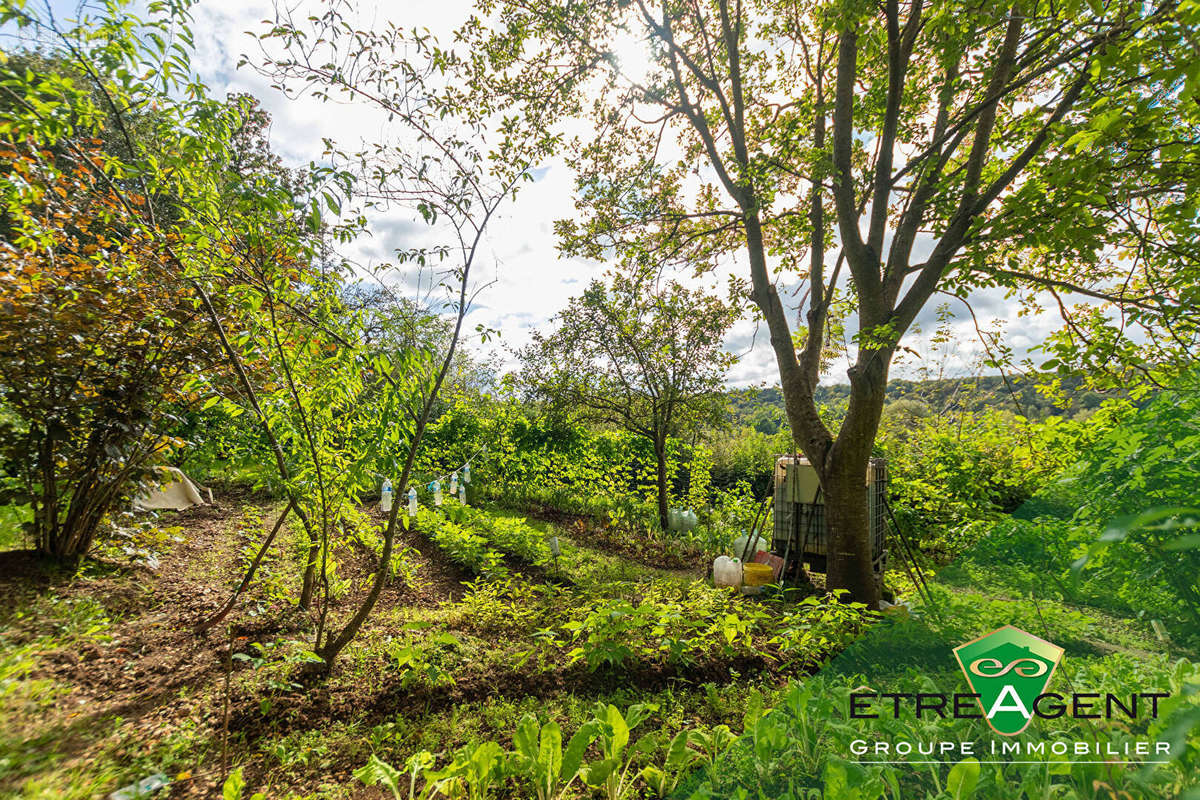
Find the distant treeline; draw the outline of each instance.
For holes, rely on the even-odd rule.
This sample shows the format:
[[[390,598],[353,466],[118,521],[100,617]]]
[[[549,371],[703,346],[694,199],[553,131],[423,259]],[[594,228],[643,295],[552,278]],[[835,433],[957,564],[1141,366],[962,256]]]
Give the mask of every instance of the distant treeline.
[[[1037,421],[1051,416],[1073,417],[1091,412],[1109,398],[1125,395],[1100,392],[1087,388],[1082,377],[1063,378],[1051,387],[1049,381],[1017,375],[1009,376],[1007,383],[1001,375],[982,376],[921,381],[894,379],[888,383],[887,402],[907,401],[920,404],[933,415],[960,411],[976,412],[988,409],[1006,410]],[[750,425],[762,433],[773,434],[785,426],[783,395],[778,387],[733,390],[728,393],[729,414],[734,426]],[[848,400],[849,387],[846,383],[818,387],[815,396],[817,403],[839,415]]]

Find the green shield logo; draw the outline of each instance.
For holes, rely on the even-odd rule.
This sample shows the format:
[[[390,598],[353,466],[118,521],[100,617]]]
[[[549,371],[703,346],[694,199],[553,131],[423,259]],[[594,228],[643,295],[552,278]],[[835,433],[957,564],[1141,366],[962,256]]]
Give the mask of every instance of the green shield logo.
[[[1035,700],[1044,693],[1064,652],[1062,648],[1012,626],[1005,626],[953,649],[973,693],[979,695],[978,703],[990,728],[1002,735],[1011,736],[1021,733],[1031,723]]]

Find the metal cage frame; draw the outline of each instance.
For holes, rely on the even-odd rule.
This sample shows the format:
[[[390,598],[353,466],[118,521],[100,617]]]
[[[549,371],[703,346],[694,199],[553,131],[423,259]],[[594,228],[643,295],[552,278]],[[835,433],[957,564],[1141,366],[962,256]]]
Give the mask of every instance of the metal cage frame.
[[[811,502],[800,502],[789,499],[801,495],[800,470],[788,467],[796,462],[796,456],[789,454],[778,456],[775,461],[774,486],[772,552],[785,557],[788,562],[809,564],[813,570],[824,573],[827,569],[829,534],[821,494],[818,488]],[[886,539],[887,518],[885,507],[888,479],[886,458],[870,458],[868,478],[868,510],[872,547],[871,556],[873,568],[877,575],[882,575],[887,560]],[[808,464],[807,459],[799,455],[799,461],[804,465]],[[790,565],[785,565],[785,570],[790,571]]]

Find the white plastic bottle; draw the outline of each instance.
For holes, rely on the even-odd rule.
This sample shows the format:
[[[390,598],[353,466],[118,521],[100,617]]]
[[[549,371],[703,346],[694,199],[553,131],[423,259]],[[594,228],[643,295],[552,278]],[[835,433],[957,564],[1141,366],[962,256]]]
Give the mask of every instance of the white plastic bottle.
[[[753,560],[758,548],[761,543],[756,543],[756,551],[747,553],[747,549],[752,537],[743,530],[739,536],[733,541],[732,549],[734,556],[741,558],[744,552],[749,560]]]
[[[451,473],[449,489],[451,495],[454,495],[458,493],[458,472]]]
[[[439,508],[442,504],[442,494],[440,481],[434,480],[430,485],[434,500],[434,505]]]
[[[470,463],[464,465],[462,472],[462,483],[466,484],[471,482],[471,474]]]
[[[458,497],[459,501],[463,506],[467,505],[466,493],[466,489],[465,484],[459,484],[458,489]]]
[[[380,507],[381,511],[387,513],[391,511],[393,503],[393,488],[390,479],[384,479],[381,490]]]
[[[726,578],[728,563],[730,559],[728,555],[720,555],[714,561],[712,571],[713,582],[715,586],[719,586],[724,585]]]
[[[743,565],[740,558],[732,557],[728,563],[728,585],[739,589],[743,583]]]
[[[742,565],[740,559],[721,555],[714,561],[713,570],[713,581],[715,586],[722,587],[739,587],[742,582]]]
[[[417,511],[417,498],[418,496],[415,487],[410,487],[410,488],[407,494],[408,502],[408,514],[410,518],[415,518]]]

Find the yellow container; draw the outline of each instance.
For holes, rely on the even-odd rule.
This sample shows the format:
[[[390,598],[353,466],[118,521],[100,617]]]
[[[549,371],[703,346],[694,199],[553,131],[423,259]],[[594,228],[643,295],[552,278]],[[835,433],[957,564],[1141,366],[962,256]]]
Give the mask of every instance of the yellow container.
[[[774,573],[771,565],[756,563],[744,563],[743,568],[743,591],[747,594],[757,594],[761,592],[762,588],[774,581]]]

